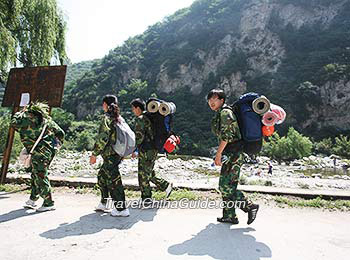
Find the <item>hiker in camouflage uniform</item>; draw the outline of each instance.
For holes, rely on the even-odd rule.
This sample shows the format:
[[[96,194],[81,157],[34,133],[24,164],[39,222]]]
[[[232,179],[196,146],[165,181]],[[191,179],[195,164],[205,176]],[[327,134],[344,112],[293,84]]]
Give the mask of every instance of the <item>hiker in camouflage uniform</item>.
[[[219,181],[219,189],[222,195],[223,203],[225,203],[225,207],[223,209],[223,216],[216,219],[220,222],[225,222],[233,224],[238,224],[238,219],[235,211],[235,207],[241,208],[244,212],[248,213],[248,220],[247,224],[251,224],[255,219],[259,206],[247,200],[243,193],[237,189],[237,187],[240,175],[240,170],[243,163],[243,153],[236,149],[235,151],[227,148],[237,146],[237,141],[241,140],[241,134],[236,117],[232,110],[228,108],[225,109],[225,103],[226,95],[221,89],[212,89],[207,96],[208,103],[211,109],[216,112],[211,124],[213,133],[218,137],[219,144],[214,163],[218,166],[222,166],[221,169]],[[222,162],[222,156],[223,152],[227,156],[226,160]]]
[[[97,184],[101,193],[101,200],[99,204],[96,208],[97,211],[110,211],[107,203],[109,198],[111,198],[114,206],[111,212],[111,216],[124,217],[129,216],[129,211],[126,207],[125,202],[125,195],[120,173],[119,170],[119,165],[122,159],[111,146],[116,143],[116,129],[114,125],[119,119],[120,112],[116,96],[111,95],[107,95],[103,98],[103,102],[102,106],[105,113],[102,117],[99,130],[90,160],[91,165],[92,164],[96,163],[96,156],[101,155],[103,159],[103,163],[97,175]]]
[[[56,153],[63,141],[64,137],[64,132],[52,119],[49,115],[49,108],[47,104],[37,102],[24,107],[21,111],[14,114],[11,123],[15,130],[19,132],[22,143],[28,152],[30,151],[39,137],[45,124],[46,128],[42,137],[32,154],[32,159],[30,167],[25,170],[31,173],[31,192],[30,199],[25,203],[25,207],[35,208],[37,200],[42,197],[44,201],[41,207],[36,210],[39,211],[47,211],[55,209],[52,198],[50,182],[48,178],[48,168]]]
[[[152,194],[150,183],[151,182],[155,184],[158,190],[165,191],[167,199],[169,197],[172,190],[172,184],[165,180],[159,177],[157,177],[154,170],[155,162],[157,158],[158,151],[155,147],[153,139],[154,133],[150,119],[145,115],[145,103],[142,99],[137,98],[130,103],[134,114],[136,117],[135,123],[135,127],[134,131],[136,136],[136,143],[138,151],[138,177],[139,185],[141,192],[141,196],[142,202],[147,204],[151,202]],[[134,152],[133,157],[137,156]]]

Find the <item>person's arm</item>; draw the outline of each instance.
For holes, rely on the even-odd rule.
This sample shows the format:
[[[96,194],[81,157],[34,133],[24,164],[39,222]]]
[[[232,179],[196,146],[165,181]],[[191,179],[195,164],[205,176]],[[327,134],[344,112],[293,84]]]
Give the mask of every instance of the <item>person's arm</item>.
[[[142,117],[137,117],[135,121],[135,127],[136,145],[139,146],[143,143],[143,142],[145,138],[145,127],[146,119]]]
[[[220,166],[222,165],[221,161],[222,153],[226,147],[227,143],[232,143],[241,139],[241,135],[239,129],[238,123],[236,118],[232,111],[228,109],[224,109],[221,111],[220,118],[220,130],[219,137],[220,143],[216,154],[215,161],[215,165]]]
[[[101,121],[101,123],[99,129],[98,135],[97,135],[92,154],[90,157],[90,163],[93,164],[96,162],[96,157],[102,153],[109,140],[110,130],[109,122],[108,121],[106,117],[104,117]]]
[[[222,140],[219,145],[216,155],[215,160],[214,162],[216,166],[221,166],[222,164],[221,159],[223,150],[224,150],[227,144],[227,142]]]

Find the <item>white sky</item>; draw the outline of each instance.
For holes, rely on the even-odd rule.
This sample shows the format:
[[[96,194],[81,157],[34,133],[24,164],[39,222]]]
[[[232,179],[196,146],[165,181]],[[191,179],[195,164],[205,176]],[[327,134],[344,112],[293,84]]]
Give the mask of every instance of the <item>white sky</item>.
[[[190,6],[195,0],[58,0],[58,5],[63,11],[67,21],[67,31],[66,36],[67,54],[73,63],[97,58],[101,58],[111,50],[120,45],[130,37],[140,34],[146,30],[150,26],[161,20],[166,16],[170,15],[182,8]]]

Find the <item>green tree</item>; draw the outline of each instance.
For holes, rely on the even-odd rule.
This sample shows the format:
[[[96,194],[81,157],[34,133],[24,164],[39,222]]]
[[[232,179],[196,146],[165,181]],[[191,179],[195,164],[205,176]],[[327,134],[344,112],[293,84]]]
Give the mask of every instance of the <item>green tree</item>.
[[[73,114],[65,111],[63,109],[59,108],[54,108],[52,111],[52,117],[55,122],[66,132],[67,132],[69,128],[72,124],[72,122],[74,119],[75,118]]]
[[[18,61],[24,66],[32,66],[49,65],[53,58],[57,60],[62,64],[66,58],[65,47],[65,39],[66,23],[61,12],[57,6],[56,0],[0,0],[0,80],[4,81],[9,66],[15,66]]]
[[[320,141],[315,143],[313,149],[315,153],[319,153],[327,155],[330,155],[332,153],[333,147],[333,143],[331,138],[325,138]]]
[[[310,156],[312,148],[312,143],[309,138],[304,136],[296,131],[292,126],[288,131],[287,136],[280,137],[277,132],[271,137],[269,141],[264,144],[264,150],[265,154],[279,161],[283,160],[287,160],[287,161],[296,159],[300,159],[306,156]]]
[[[1,156],[4,152],[6,148],[6,144],[10,122],[10,113],[6,113],[0,117],[0,159],[1,157]],[[14,140],[10,157],[12,161],[15,160],[23,146],[22,145],[19,134],[15,132]]]
[[[348,136],[340,135],[340,137],[336,137],[335,140],[335,145],[333,149],[334,153],[340,156],[342,156],[346,158],[350,158],[350,138],[346,137]]]

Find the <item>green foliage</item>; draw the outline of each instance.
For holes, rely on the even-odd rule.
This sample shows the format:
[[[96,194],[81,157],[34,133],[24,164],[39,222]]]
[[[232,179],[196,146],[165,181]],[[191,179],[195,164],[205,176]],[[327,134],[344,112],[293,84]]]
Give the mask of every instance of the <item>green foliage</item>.
[[[350,157],[350,138],[346,137],[348,136],[340,135],[340,137],[336,137],[335,140],[335,145],[333,149],[334,153],[338,155],[349,159]]]
[[[328,155],[332,154],[333,144],[332,139],[330,138],[325,138],[318,142],[315,142],[314,145],[313,149],[314,153],[316,153]]]
[[[336,82],[342,79],[347,80],[347,82],[350,78],[350,66],[348,65],[342,65],[334,63],[330,64],[328,64],[323,67],[320,74],[321,74],[322,77],[324,82],[331,81]],[[347,52],[347,55],[350,55],[350,52]]]
[[[291,197],[275,196],[274,199],[278,204],[282,205],[286,205],[290,207],[307,207],[316,208],[333,209],[344,210],[348,211],[350,208],[350,202],[345,200],[327,200],[323,199],[320,197],[313,199],[306,200],[306,199],[295,198]]]
[[[10,112],[6,114],[1,116],[0,119],[0,154],[1,156],[4,152],[6,148],[8,134],[10,123]],[[20,140],[20,136],[16,133],[15,133],[11,154],[10,160],[12,161],[16,159],[20,152],[23,146]]]
[[[94,137],[95,137],[93,134],[86,130],[84,130],[84,131],[78,134],[77,137],[78,141],[77,142],[76,148],[78,151],[87,150],[91,150],[93,149],[94,141],[95,140]]]
[[[314,142],[313,151],[313,152],[317,154],[318,153],[328,155],[334,154],[344,158],[350,158],[350,139],[349,137],[344,135],[340,135],[340,136],[334,138],[334,139],[330,137],[329,138],[325,138],[321,140],[318,142]]]
[[[59,60],[61,65],[66,58],[65,47],[65,34],[66,24],[62,14],[57,5],[56,0],[0,0],[0,40],[1,44],[0,53],[0,79],[5,80],[7,71],[9,65],[16,65],[17,60],[25,66],[46,65],[50,64],[52,58]]]
[[[103,59],[94,61],[89,65],[84,63],[85,73],[71,73],[66,86],[64,108],[76,115],[78,119],[94,119],[94,112],[101,104],[101,98],[106,94],[118,94],[122,115],[132,123],[129,101],[138,96],[147,99],[151,93],[156,93],[160,98],[174,102],[177,106],[174,123],[174,131],[182,137],[179,153],[202,155],[209,155],[209,148],[218,144],[210,131],[210,121],[213,114],[205,103],[205,96],[208,90],[223,85],[223,80],[232,78],[233,73],[240,72],[243,81],[247,86],[247,92],[254,91],[267,96],[273,103],[281,105],[287,111],[288,117],[285,123],[280,126],[278,130],[283,135],[287,133],[290,126],[300,125],[311,116],[306,106],[318,109],[321,104],[320,86],[330,81],[348,80],[350,73],[348,58],[350,54],[349,44],[350,38],[349,30],[350,26],[350,2],[339,0],[286,0],[276,1],[277,8],[273,9],[267,27],[279,40],[284,52],[283,60],[271,61],[271,69],[277,62],[281,62],[277,69],[267,73],[260,72],[251,66],[251,58],[259,56],[263,60],[271,46],[266,45],[266,54],[233,44],[231,52],[225,53],[227,59],[211,69],[207,78],[204,73],[191,81],[191,75],[180,73],[180,69],[185,67],[202,72],[205,61],[210,61],[222,52],[226,39],[232,38],[234,43],[240,42],[244,44],[256,43],[254,37],[244,37],[240,33],[242,13],[257,3],[249,0],[197,0],[189,7],[179,11],[150,27],[142,34],[129,39],[122,45],[109,52]],[[281,16],[280,8],[290,4],[307,11],[317,8],[325,8],[335,4],[342,5],[334,19],[326,26],[319,20],[299,27],[286,23],[286,18]],[[321,129],[312,125],[301,132],[317,139],[341,134],[337,128]],[[273,153],[280,153],[282,158],[298,157],[308,151],[283,151],[282,145],[289,147],[288,139],[280,138],[278,146],[273,146]],[[166,80],[177,86],[176,90],[165,94],[159,83],[164,79],[159,76],[164,76]],[[202,90],[194,94],[189,89],[193,87],[180,82],[189,82],[201,84]],[[230,93],[228,104],[238,98]],[[270,40],[267,36],[263,43]]]
[[[53,108],[52,110],[52,114],[51,114],[54,121],[66,132],[68,131],[72,124],[72,122],[74,119],[75,118],[73,114],[65,111],[63,109],[59,108]]]
[[[88,151],[92,150],[98,130],[98,126],[97,123],[93,122],[83,121],[73,121],[71,125],[67,131],[66,134],[65,142],[63,144],[63,148],[68,150],[81,151],[87,150]]]
[[[280,137],[276,131],[268,142],[264,142],[264,152],[270,157],[279,161],[284,160],[289,160],[300,159],[311,155],[312,143],[309,138],[304,136],[299,133],[293,128],[289,128],[287,136]]]
[[[148,85],[147,81],[143,81],[139,79],[131,79],[130,83],[124,88],[119,91],[118,93],[119,103],[125,107],[130,107],[130,103],[133,99],[137,97],[142,99],[145,100],[148,98],[148,94],[147,89]]]

